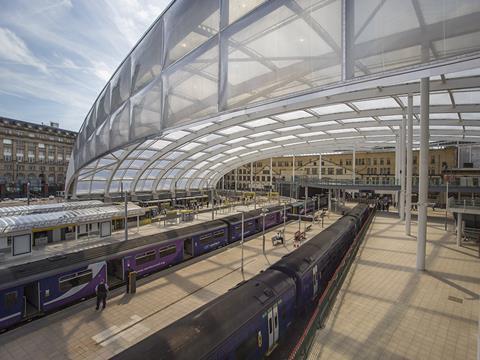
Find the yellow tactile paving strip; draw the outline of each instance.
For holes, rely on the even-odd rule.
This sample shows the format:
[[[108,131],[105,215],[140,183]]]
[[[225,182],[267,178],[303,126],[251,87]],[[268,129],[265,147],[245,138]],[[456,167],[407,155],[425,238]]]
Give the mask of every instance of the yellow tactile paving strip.
[[[47,359],[106,359],[157,330],[162,328],[225,292],[243,280],[240,269],[241,255],[240,245],[232,248],[186,267],[165,275],[156,274],[140,281],[135,295],[124,295],[124,288],[112,291],[108,300],[106,309],[102,311],[95,311],[94,299],[78,304],[59,312],[25,325],[0,336],[0,360]],[[286,242],[286,246],[278,246],[272,248],[271,237],[276,233],[274,229],[266,235],[267,256],[262,256],[262,235],[244,244],[245,279],[250,278],[293,249],[292,240]],[[291,240],[298,227],[298,223],[292,223],[287,226],[286,237]],[[321,224],[314,224],[306,239],[322,230]],[[325,218],[325,228],[340,216],[331,214],[329,218]]]
[[[479,313],[478,296],[480,288],[480,261],[477,247],[470,245],[457,248],[454,233],[445,231],[443,223],[428,223],[426,272],[416,272],[416,236],[406,237],[403,225],[395,214],[383,214],[379,212],[373,223],[342,288],[324,329],[318,331],[308,359],[475,359],[477,355],[477,338],[479,334]],[[415,235],[417,230],[415,222],[411,233]]]

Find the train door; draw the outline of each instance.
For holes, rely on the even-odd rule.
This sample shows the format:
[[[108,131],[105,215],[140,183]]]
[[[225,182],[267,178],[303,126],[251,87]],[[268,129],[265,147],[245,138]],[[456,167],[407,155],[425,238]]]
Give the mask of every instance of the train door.
[[[192,257],[193,255],[193,242],[192,238],[188,238],[184,240],[184,247],[183,251],[184,259],[187,259]]]
[[[278,306],[276,303],[273,307],[268,310],[268,337],[269,341],[268,346],[268,353],[271,353],[275,347],[278,342],[279,334],[279,323],[278,310]]]
[[[108,260],[107,263],[107,283],[110,287],[118,285],[122,283],[124,274],[123,273],[123,263],[121,257],[120,259],[116,259]]]
[[[40,292],[40,287],[39,282],[34,282],[24,286],[23,307],[24,305],[23,312],[23,317],[28,318],[33,316],[41,311]]]
[[[313,296],[314,298],[317,294],[318,290],[318,268],[316,264],[313,268],[312,280],[313,282]]]

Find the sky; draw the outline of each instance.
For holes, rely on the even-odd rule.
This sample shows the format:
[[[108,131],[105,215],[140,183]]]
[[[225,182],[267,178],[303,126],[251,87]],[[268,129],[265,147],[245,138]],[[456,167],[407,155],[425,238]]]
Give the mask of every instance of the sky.
[[[0,116],[38,123],[58,122],[61,128],[78,131],[89,109],[112,74],[142,35],[170,2],[170,0],[0,0]]]

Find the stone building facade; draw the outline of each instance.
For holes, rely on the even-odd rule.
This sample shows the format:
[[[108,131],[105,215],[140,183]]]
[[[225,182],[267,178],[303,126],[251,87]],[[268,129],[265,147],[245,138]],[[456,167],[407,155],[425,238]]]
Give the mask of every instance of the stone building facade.
[[[295,156],[295,176],[307,177],[325,180],[341,180],[348,181],[353,179],[353,153],[344,154],[322,154],[321,159],[321,165],[319,155]],[[392,151],[379,151],[377,152],[356,152],[355,157],[355,177],[356,181],[369,184],[391,184],[395,182],[396,166],[396,153]],[[250,189],[252,183],[253,189],[266,189],[270,184],[270,159],[265,159],[253,163],[253,167],[250,163],[237,168],[237,189]],[[441,183],[443,170],[457,167],[457,150],[454,146],[442,149],[431,149],[429,153],[429,173],[431,181]],[[272,184],[279,180],[290,181],[293,173],[293,156],[272,158]],[[235,169],[225,176],[225,188],[235,189]],[[418,151],[413,151],[414,178],[418,174]],[[253,169],[253,177],[251,177],[251,169]]]
[[[49,126],[0,117],[0,197],[11,196],[26,196],[27,183],[29,183],[32,194],[44,195],[53,194],[64,189],[66,171],[76,136],[76,132],[60,129],[54,122]]]

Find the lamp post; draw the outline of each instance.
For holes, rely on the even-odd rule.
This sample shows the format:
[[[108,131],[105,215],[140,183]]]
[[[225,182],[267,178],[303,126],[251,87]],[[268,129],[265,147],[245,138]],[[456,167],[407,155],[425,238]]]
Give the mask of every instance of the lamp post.
[[[265,218],[268,211],[267,209],[263,208],[262,209],[262,216],[263,220],[262,233],[262,243],[263,253],[265,256],[265,248],[266,244],[265,237]]]
[[[28,181],[26,185],[27,185],[27,205],[30,205],[30,181]]]
[[[125,241],[129,240],[128,239],[128,208],[127,195],[127,191],[124,192],[123,186],[123,182],[120,183],[121,189],[121,194],[124,195],[124,213],[125,231]]]

